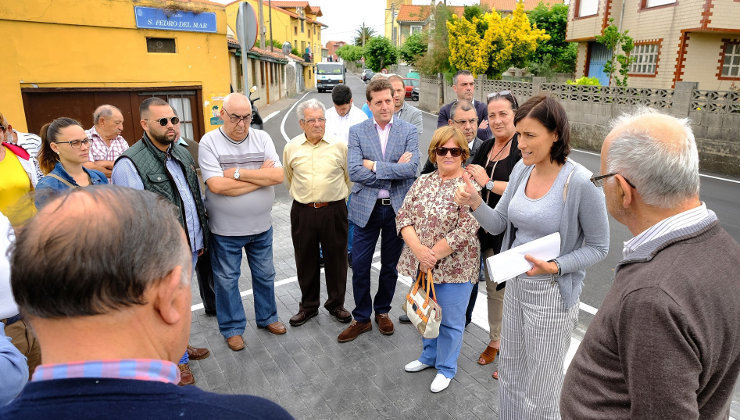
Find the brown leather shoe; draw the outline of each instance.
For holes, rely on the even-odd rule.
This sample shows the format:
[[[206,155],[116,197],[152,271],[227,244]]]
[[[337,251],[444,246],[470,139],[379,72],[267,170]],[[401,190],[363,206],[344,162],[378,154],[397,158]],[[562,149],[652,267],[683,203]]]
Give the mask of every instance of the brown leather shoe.
[[[268,330],[271,333],[277,335],[281,335],[286,333],[287,331],[285,326],[281,321],[277,321],[260,328],[263,328]]]
[[[195,380],[191,370],[188,363],[183,364],[178,365],[180,372],[181,377],[178,385],[180,386],[191,385],[195,384]]]
[[[381,314],[375,314],[375,320],[378,325],[379,332],[384,335],[392,335],[394,332],[394,326],[390,318],[387,313]]]
[[[289,319],[290,326],[299,326],[305,324],[309,319],[318,315],[318,310],[308,312],[300,311],[295,315]]]
[[[339,306],[328,311],[333,316],[340,322],[344,323],[348,323],[352,320],[352,316],[343,306]]]
[[[190,360],[199,360],[207,358],[210,354],[209,350],[205,348],[199,348],[188,345],[187,350],[188,356]]]
[[[237,351],[241,350],[245,348],[245,344],[243,339],[241,335],[236,335],[229,337],[226,339],[228,347],[233,351]]]
[[[364,322],[358,322],[355,320],[353,320],[349,327],[346,328],[338,337],[338,342],[342,343],[351,341],[357,338],[361,334],[366,332],[372,330],[372,326],[370,321]]]

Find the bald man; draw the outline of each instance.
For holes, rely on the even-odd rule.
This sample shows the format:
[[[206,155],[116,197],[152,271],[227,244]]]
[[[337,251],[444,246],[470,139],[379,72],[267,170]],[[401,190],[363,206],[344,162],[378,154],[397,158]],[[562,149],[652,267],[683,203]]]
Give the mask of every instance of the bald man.
[[[91,140],[91,145],[89,151],[89,162],[84,164],[85,167],[103,172],[110,182],[113,168],[115,160],[127,150],[129,146],[125,139],[121,136],[123,129],[123,123],[124,119],[120,109],[112,105],[105,104],[98,107],[93,114],[93,127],[85,131],[87,135]]]
[[[711,419],[728,418],[733,391],[740,369],[740,293],[737,270],[740,265],[740,247],[720,225],[715,214],[699,198],[699,158],[695,141],[689,122],[646,109],[618,119],[603,144],[601,155],[601,175],[592,177],[593,184],[603,186],[608,212],[635,236],[624,244],[622,260],[617,264],[613,285],[588,330],[566,374],[560,405],[562,417],[575,419],[660,418],[680,419],[697,418]]]

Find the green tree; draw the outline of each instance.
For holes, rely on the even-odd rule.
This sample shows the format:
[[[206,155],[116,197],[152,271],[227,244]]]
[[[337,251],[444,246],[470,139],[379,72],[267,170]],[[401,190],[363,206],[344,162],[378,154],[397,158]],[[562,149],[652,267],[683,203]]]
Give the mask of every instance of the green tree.
[[[356,46],[364,46],[372,38],[376,36],[376,32],[373,28],[365,26],[363,22],[363,25],[357,29],[355,33],[356,35],[354,41]]]
[[[577,43],[566,42],[566,29],[568,17],[568,6],[563,4],[553,4],[550,8],[541,2],[536,8],[529,12],[529,19],[539,29],[543,29],[550,36],[549,40],[538,43],[537,48],[529,61],[529,67],[535,74],[547,76],[553,72],[562,72],[569,73],[575,70],[577,55]]]
[[[596,37],[596,41],[604,45],[612,54],[611,59],[604,64],[604,72],[610,75],[610,86],[612,78],[617,86],[627,87],[629,66],[635,59],[629,56],[634,47],[633,39],[628,34],[628,29],[621,33],[617,26],[613,24],[613,19],[609,19],[610,25],[604,29],[602,35]],[[619,49],[622,53],[617,53]]]
[[[408,37],[399,50],[400,58],[410,65],[415,66],[416,61],[420,59],[427,51],[428,37],[426,33],[418,32]]]
[[[341,47],[336,50],[336,55],[341,58],[345,61],[350,62],[357,62],[362,58],[365,50],[361,47],[356,46],[347,44]]]
[[[367,41],[365,47],[365,66],[378,73],[384,67],[397,63],[398,59],[398,51],[387,38],[378,36],[380,37],[374,37]]]
[[[443,73],[447,74],[451,77],[451,66],[449,60],[450,53],[448,43],[448,33],[446,23],[452,16],[450,10],[440,1],[433,11],[435,24],[433,29],[429,34],[429,47],[426,53],[419,59],[415,63],[420,72],[427,75],[435,75],[438,73]]]

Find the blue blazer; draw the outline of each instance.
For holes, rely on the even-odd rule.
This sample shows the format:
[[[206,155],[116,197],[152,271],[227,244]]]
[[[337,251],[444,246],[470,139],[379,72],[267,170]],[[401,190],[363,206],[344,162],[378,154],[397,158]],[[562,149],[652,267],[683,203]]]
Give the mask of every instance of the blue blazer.
[[[348,166],[350,179],[354,182],[348,216],[350,221],[361,227],[366,226],[378,198],[378,194],[381,189],[385,189],[390,192],[391,204],[396,213],[401,206],[405,196],[415,179],[419,161],[418,134],[415,126],[397,118],[393,118],[384,158],[379,137],[372,118],[351,127],[349,131],[348,152]],[[363,166],[363,158],[377,162],[375,173]],[[404,152],[412,153],[411,161],[407,163],[398,163],[399,159]]]

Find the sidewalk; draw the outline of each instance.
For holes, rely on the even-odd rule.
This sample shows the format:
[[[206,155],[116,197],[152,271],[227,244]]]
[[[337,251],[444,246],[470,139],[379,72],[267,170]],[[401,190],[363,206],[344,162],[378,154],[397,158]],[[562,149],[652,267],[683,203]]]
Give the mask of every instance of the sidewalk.
[[[206,316],[199,302],[197,282],[193,280],[193,319],[190,344],[210,348],[211,357],[190,363],[199,388],[222,393],[245,393],[266,397],[280,404],[298,419],[350,419],[406,417],[440,419],[489,419],[498,417],[498,383],[490,377],[496,365],[481,366],[477,364],[477,357],[487,344],[488,333],[472,323],[466,328],[456,376],[447,390],[433,395],[428,388],[437,371],[431,368],[419,373],[406,373],[403,369],[405,364],[417,358],[421,351],[421,337],[413,327],[396,322],[408,287],[399,280],[390,314],[396,328],[393,336],[382,336],[373,324],[373,330],[348,343],[339,344],[336,337],[348,324],[339,323],[321,307],[319,315],[300,327],[289,327],[288,320],[297,310],[301,294],[297,283],[289,220],[290,202],[275,202],[272,213],[274,234],[275,291],[279,316],[289,329],[286,335],[276,336],[256,327],[254,320],[254,302],[251,290],[251,277],[245,257],[242,266],[242,275],[239,282],[247,317],[247,328],[244,335],[247,349],[237,352],[231,351],[220,334],[215,316]],[[351,311],[354,307],[350,271],[348,275],[345,307]],[[373,291],[377,290],[379,258],[376,254],[372,271]],[[322,284],[322,304],[327,297]]]

